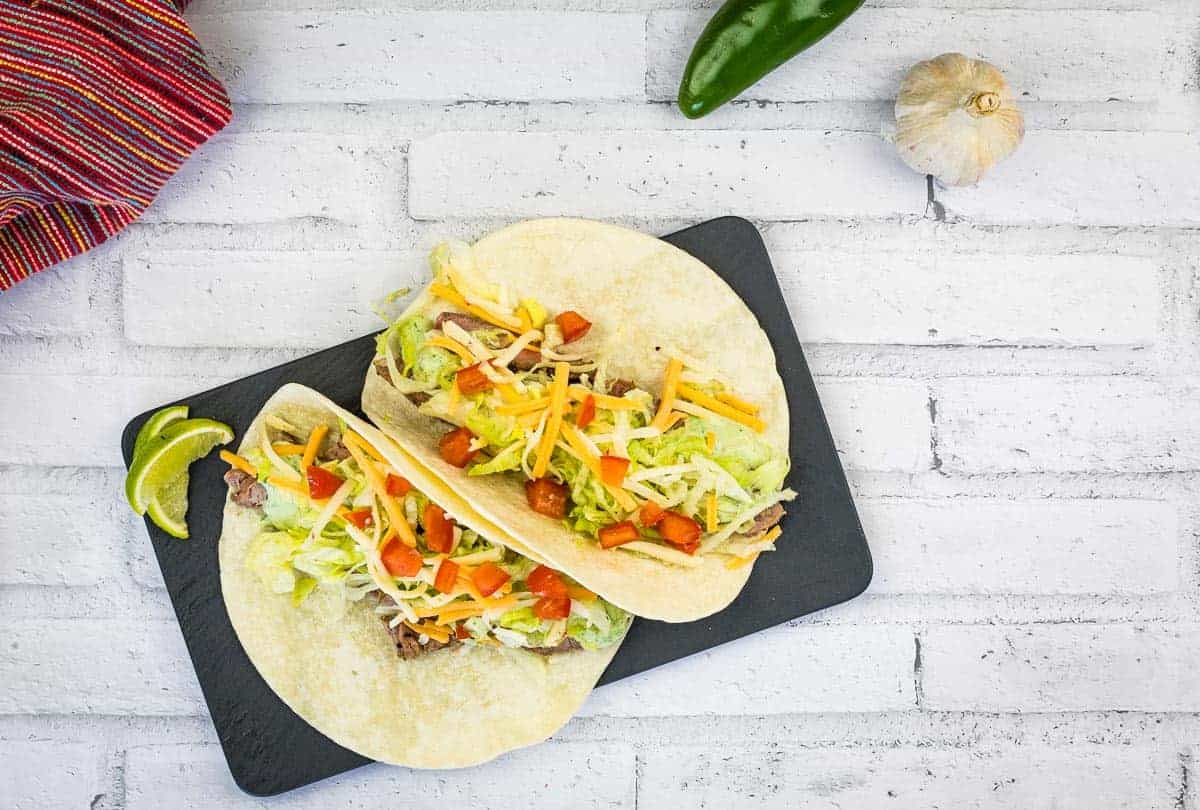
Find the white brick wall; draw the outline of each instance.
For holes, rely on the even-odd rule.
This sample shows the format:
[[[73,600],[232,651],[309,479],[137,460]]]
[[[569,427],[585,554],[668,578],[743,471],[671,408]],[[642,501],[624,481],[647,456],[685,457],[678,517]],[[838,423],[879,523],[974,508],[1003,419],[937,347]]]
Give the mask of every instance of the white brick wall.
[[[238,791],[229,778],[143,528],[124,505],[118,441],[123,424],[139,411],[373,329],[378,297],[423,279],[427,247],[448,235],[469,238],[524,215],[582,214],[664,232],[730,212],[752,217],[765,235],[873,549],[876,580],[861,600],[599,690],[553,741],[474,770],[430,773],[370,767],[269,803],[285,806],[589,807],[1109,808],[1198,810],[1200,538],[1200,184],[1200,19],[1191,0],[1005,0],[876,0],[821,44],[702,122],[685,121],[671,103],[691,41],[716,4],[673,0],[486,0],[194,0],[188,14],[236,104],[235,122],[186,165],[140,222],[99,249],[0,296],[0,785],[4,808],[268,807]],[[908,64],[952,48],[988,58],[1004,69],[1025,107],[1029,134],[1019,151],[975,189],[936,189],[948,221],[934,222],[923,178],[906,170],[887,141],[894,88]]]
[[[986,627],[967,626],[930,628],[922,637],[923,705],[933,710],[1001,712],[1115,710],[1163,712],[1195,712],[1200,706],[1200,669],[1196,665],[1200,651],[1200,625],[1181,623],[1167,626],[1123,624]]]
[[[234,102],[367,102],[400,99],[562,100],[639,98],[644,95],[644,21],[641,15],[526,12],[456,13],[355,11],[350,7],[333,12],[255,12],[193,18],[194,31],[206,46],[212,67],[224,80]]]

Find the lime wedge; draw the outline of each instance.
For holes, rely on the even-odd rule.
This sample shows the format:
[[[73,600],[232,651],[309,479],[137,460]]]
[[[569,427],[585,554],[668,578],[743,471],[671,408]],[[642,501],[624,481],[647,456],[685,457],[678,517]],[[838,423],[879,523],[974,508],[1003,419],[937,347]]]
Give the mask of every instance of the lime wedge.
[[[186,472],[167,484],[148,505],[147,514],[156,525],[174,537],[181,539],[187,539],[189,535],[185,517],[188,506],[187,496],[189,477]]]
[[[145,514],[150,502],[174,480],[185,474],[190,464],[208,454],[214,447],[231,442],[234,437],[231,427],[213,420],[196,418],[183,420],[170,425],[159,435],[149,440],[140,455],[134,458],[125,482],[126,499],[137,514]]]
[[[168,425],[187,418],[189,411],[188,405],[176,405],[164,408],[153,414],[143,425],[136,438],[133,454],[133,458],[137,458],[153,438],[159,436]]]

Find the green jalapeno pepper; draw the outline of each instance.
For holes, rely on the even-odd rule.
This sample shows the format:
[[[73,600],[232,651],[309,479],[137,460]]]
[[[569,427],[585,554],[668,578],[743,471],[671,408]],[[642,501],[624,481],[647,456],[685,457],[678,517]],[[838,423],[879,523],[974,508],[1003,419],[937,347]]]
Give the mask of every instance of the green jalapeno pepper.
[[[679,92],[678,105],[687,118],[699,118],[728,101],[783,63],[822,39],[861,6],[863,0],[728,0],[711,19],[695,45],[686,67]]]

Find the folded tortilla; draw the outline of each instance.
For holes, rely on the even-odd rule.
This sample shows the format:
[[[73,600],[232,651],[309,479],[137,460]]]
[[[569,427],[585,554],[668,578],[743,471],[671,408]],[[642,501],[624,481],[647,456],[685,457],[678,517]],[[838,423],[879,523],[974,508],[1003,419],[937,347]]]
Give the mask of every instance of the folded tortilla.
[[[335,591],[318,588],[297,607],[289,595],[271,593],[245,564],[249,546],[261,529],[261,513],[229,501],[226,505],[219,554],[222,590],[227,610],[240,642],[262,677],[289,707],[334,742],[375,760],[417,768],[454,768],[479,764],[510,750],[542,741],[559,729],[579,709],[620,644],[596,651],[579,650],[546,656],[522,650],[466,645],[426,653],[412,660],[400,659],[385,626],[366,600],[351,603]],[[503,535],[457,499],[447,488],[415,465],[375,429],[310,389],[294,384],[285,386],[267,402],[246,433],[241,448],[256,447],[265,429],[264,417],[274,413],[306,431],[317,423],[343,420],[419,490],[451,512],[459,522],[492,539]],[[503,543],[524,553],[515,540]]]
[[[657,238],[609,224],[568,218],[523,221],[482,238],[472,247],[477,268],[488,281],[505,285],[515,298],[534,297],[551,312],[577,309],[593,322],[589,334],[571,347],[608,362],[608,377],[628,379],[657,395],[670,353],[681,352],[721,375],[740,395],[758,404],[767,428],[761,438],[787,457],[789,410],[772,347],[752,312],[728,285],[700,260]],[[624,551],[607,550],[555,520],[536,514],[527,505],[522,474],[471,476],[442,460],[437,445],[448,426],[423,413],[371,366],[361,400],[368,417],[423,468],[430,471],[464,503],[504,531],[504,542],[522,542],[537,556],[634,615],[672,622],[691,621],[719,611],[736,597],[751,574],[752,564],[730,569],[722,556],[705,555],[699,567],[682,567]],[[432,317],[448,306],[424,290],[401,317],[422,314]]]

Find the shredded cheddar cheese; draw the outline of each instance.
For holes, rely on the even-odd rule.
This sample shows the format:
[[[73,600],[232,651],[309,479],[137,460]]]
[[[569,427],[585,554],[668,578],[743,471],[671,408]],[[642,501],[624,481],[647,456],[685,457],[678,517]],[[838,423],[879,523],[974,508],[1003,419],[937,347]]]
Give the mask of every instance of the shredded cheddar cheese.
[[[445,643],[449,641],[450,633],[446,628],[430,622],[423,622],[419,624],[406,620],[402,623],[418,634],[423,634],[441,643]]]
[[[346,431],[343,440],[349,452],[365,475],[368,485],[387,513],[391,526],[395,529],[400,540],[410,547],[416,547],[416,538],[412,528],[408,522],[403,509],[387,491],[386,482],[375,464],[366,458],[363,448],[367,443],[353,431]]]
[[[449,350],[459,356],[467,365],[471,365],[475,363],[476,359],[472,353],[460,343],[451,338],[444,335],[433,335],[426,340],[425,345],[438,347]]]
[[[705,438],[707,451],[711,454],[715,450],[716,436],[712,431],[708,431]]]
[[[716,493],[710,492],[707,497],[706,502],[706,531],[710,533],[716,532],[718,528],[717,499]]]
[[[760,553],[755,553],[746,557],[732,558],[726,562],[725,567],[731,570],[737,569],[754,562]]]
[[[272,445],[274,450],[282,457],[286,457],[296,455],[303,455],[306,449],[306,445],[284,442],[277,442]]]
[[[676,395],[680,377],[683,369],[683,362],[673,357],[668,363],[665,374],[663,390],[661,396],[659,407],[651,424],[655,428],[665,431],[669,426],[669,422]]]
[[[720,401],[749,415],[754,416],[759,412],[759,407],[740,398],[730,393],[722,392],[715,397]]]
[[[642,405],[635,401],[592,392],[580,386],[572,386],[569,390],[569,398],[575,401],[583,401],[589,396],[593,397],[597,408],[603,408],[609,410],[623,410],[630,411],[641,410]]]
[[[539,442],[535,463],[533,467],[533,478],[542,478],[546,473],[552,452],[563,422],[569,379],[569,365],[563,361],[555,364],[555,371],[548,408],[549,417],[546,428]]]
[[[311,500],[308,489],[295,481],[274,475],[267,478],[268,483],[278,488],[287,490],[300,495]]]
[[[680,384],[677,389],[678,397],[697,404],[715,413],[740,423],[759,433],[765,431],[766,426],[763,421],[702,392],[684,384]]]
[[[515,390],[511,384],[505,383],[496,386],[496,389],[506,404],[515,404],[522,401],[520,394]]]
[[[429,285],[429,292],[435,296],[448,301],[487,322],[511,332],[515,332],[521,328],[520,320],[512,317],[507,323],[488,310],[471,303],[457,291],[450,287],[439,283]]]
[[[547,407],[550,403],[550,397],[543,397],[538,399],[522,402],[509,403],[495,407],[496,414],[511,415],[519,415],[539,411]]]
[[[248,474],[257,476],[257,470],[247,459],[230,451],[222,449],[219,454],[220,458],[231,466]]]
[[[316,457],[321,442],[328,431],[328,426],[322,423],[313,428],[306,444],[301,463],[301,469],[305,470],[312,465]]]
[[[627,512],[632,512],[638,508],[636,500],[622,488],[612,486],[603,482],[599,457],[593,453],[586,443],[584,438],[575,427],[565,422],[561,427],[561,431],[569,446],[591,472],[613,496],[619,506]]]

